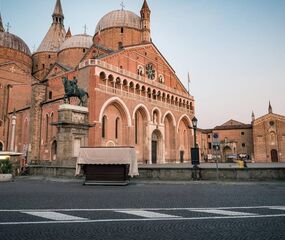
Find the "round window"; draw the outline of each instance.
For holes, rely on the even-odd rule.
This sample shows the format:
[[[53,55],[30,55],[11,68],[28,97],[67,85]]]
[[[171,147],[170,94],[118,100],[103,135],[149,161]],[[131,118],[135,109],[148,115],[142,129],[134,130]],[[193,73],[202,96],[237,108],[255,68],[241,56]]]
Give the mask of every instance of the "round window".
[[[153,65],[150,63],[146,65],[146,74],[148,78],[148,79],[153,80],[155,79],[155,76],[156,72]]]

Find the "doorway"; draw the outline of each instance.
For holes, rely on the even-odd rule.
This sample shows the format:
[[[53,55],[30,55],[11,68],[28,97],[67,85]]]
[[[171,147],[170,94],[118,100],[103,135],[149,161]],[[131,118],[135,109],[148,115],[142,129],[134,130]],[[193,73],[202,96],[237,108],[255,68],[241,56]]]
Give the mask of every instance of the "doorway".
[[[271,152],[271,161],[274,162],[278,162],[278,153],[276,149],[272,149]]]
[[[56,160],[57,152],[57,142],[55,139],[52,143],[51,150],[51,160],[55,161]]]
[[[151,149],[151,156],[152,164],[161,163],[163,162],[162,143],[162,135],[160,131],[156,129],[157,130],[154,130],[152,134]]]
[[[184,151],[180,151],[180,163],[183,163],[184,161]]]
[[[157,162],[157,141],[153,140],[152,141],[152,164],[156,164]]]

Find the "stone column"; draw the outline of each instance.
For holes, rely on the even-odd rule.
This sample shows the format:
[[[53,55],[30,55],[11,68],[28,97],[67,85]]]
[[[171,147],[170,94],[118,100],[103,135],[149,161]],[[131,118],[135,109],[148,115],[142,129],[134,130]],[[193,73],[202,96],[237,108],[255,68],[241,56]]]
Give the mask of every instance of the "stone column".
[[[58,143],[57,148],[57,160],[55,165],[60,166],[71,167],[75,167],[76,162],[79,152],[80,146],[87,146],[88,142],[88,131],[91,126],[88,122],[88,110],[86,107],[76,106],[68,104],[64,104],[59,106],[58,115],[58,122],[54,124],[57,125],[58,129],[57,139]]]
[[[12,121],[11,123],[12,127],[11,132],[11,137],[10,148],[9,150],[13,152],[15,150],[14,148],[15,142],[15,138],[16,122],[16,116],[15,111],[12,117]]]

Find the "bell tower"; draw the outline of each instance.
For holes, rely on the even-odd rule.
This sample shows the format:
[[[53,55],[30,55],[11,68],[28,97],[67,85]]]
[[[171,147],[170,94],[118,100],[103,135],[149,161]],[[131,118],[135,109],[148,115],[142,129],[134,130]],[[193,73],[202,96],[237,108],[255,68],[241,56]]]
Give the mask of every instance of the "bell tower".
[[[151,41],[150,32],[151,32],[150,27],[150,16],[151,12],[149,8],[146,0],[144,0],[144,2],[140,12],[141,16],[142,32],[142,42],[144,43],[149,42]]]
[[[63,23],[64,17],[61,4],[60,0],[57,0],[54,11],[52,15],[54,25],[55,24],[59,24],[63,26]]]

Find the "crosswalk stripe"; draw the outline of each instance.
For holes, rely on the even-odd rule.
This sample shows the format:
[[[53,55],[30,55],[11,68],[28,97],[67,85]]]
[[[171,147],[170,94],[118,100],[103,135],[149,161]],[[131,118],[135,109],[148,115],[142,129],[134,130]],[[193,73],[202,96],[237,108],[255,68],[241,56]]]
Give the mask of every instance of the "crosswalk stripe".
[[[43,212],[30,211],[26,212],[21,212],[27,214],[44,218],[52,220],[61,221],[67,221],[84,220],[88,220],[85,218],[83,218],[70,215],[54,212]]]
[[[274,207],[270,207],[269,209],[278,210],[285,210],[285,206],[278,206]]]
[[[258,215],[253,213],[240,212],[224,210],[216,209],[198,209],[196,210],[192,210],[190,211],[198,212],[207,213],[223,215],[230,216],[241,216],[254,215]]]
[[[155,212],[139,210],[130,210],[128,211],[116,211],[116,212],[128,214],[133,215],[149,218],[176,218],[180,216],[178,216],[172,215],[159,213]]]

